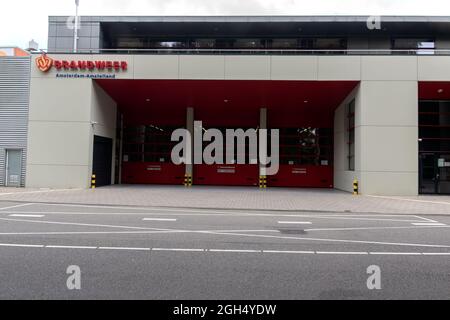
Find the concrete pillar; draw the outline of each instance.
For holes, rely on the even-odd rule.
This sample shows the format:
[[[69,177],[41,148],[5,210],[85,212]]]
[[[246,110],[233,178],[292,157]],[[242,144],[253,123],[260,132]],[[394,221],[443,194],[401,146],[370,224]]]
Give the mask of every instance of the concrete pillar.
[[[386,195],[404,195],[413,196],[418,194],[418,88],[417,81],[362,81],[360,85],[359,97],[356,108],[356,146],[358,151],[355,156],[356,170],[360,170],[360,190],[363,194]]]
[[[186,123],[186,128],[189,132],[191,135],[191,137],[193,143],[194,131],[194,108],[187,108]],[[193,151],[194,151],[193,147],[194,147],[192,142],[192,147],[191,157],[190,161],[186,161],[190,163],[186,165],[185,174],[193,177]]]
[[[267,108],[261,108],[260,111],[260,115],[259,128],[262,129],[267,129]],[[266,175],[266,170],[265,166],[261,165],[260,166],[259,171],[259,175],[261,176]]]

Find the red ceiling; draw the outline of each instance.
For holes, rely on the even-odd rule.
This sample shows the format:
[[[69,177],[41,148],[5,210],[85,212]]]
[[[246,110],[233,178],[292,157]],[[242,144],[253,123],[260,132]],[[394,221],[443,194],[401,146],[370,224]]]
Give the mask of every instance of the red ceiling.
[[[118,103],[120,110],[124,113],[125,123],[142,124],[156,123],[160,125],[185,125],[186,107],[193,107],[195,111],[195,119],[204,121],[205,126],[256,127],[259,121],[259,108],[268,107],[269,126],[274,127],[305,126],[330,127],[333,123],[333,113],[335,109],[355,87],[358,82],[352,81],[255,81],[211,80],[95,80]]]
[[[419,82],[419,99],[424,100],[450,100],[450,82]]]

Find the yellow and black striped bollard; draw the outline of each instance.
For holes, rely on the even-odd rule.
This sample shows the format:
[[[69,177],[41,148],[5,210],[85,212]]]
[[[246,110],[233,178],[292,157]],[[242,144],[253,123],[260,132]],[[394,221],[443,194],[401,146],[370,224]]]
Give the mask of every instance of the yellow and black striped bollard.
[[[359,183],[357,179],[354,179],[353,184],[353,195],[359,195]]]
[[[91,180],[91,189],[96,189],[96,176],[97,175],[93,174]]]
[[[184,183],[185,187],[191,187],[193,184],[192,180],[192,176],[187,174],[185,175],[185,179]]]
[[[260,176],[259,181],[259,185],[260,189],[266,189],[267,187],[267,176]]]

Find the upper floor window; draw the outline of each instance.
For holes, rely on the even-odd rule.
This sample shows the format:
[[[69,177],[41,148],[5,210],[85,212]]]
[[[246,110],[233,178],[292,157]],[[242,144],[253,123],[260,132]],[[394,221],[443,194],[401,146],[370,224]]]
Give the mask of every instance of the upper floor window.
[[[428,39],[406,38],[399,38],[397,39],[393,39],[393,49],[402,50],[413,50],[414,53],[421,54],[434,54],[435,45],[435,41],[432,39]]]

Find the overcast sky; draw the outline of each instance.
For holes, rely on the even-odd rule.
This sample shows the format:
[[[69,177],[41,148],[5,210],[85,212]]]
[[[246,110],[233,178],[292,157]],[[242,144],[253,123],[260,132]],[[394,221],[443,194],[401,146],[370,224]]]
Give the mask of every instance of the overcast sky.
[[[80,15],[450,15],[450,0],[80,0]],[[26,47],[29,40],[34,39],[39,43],[41,48],[47,48],[48,15],[73,15],[75,10],[75,0],[1,0],[0,9],[0,46],[8,45]]]

